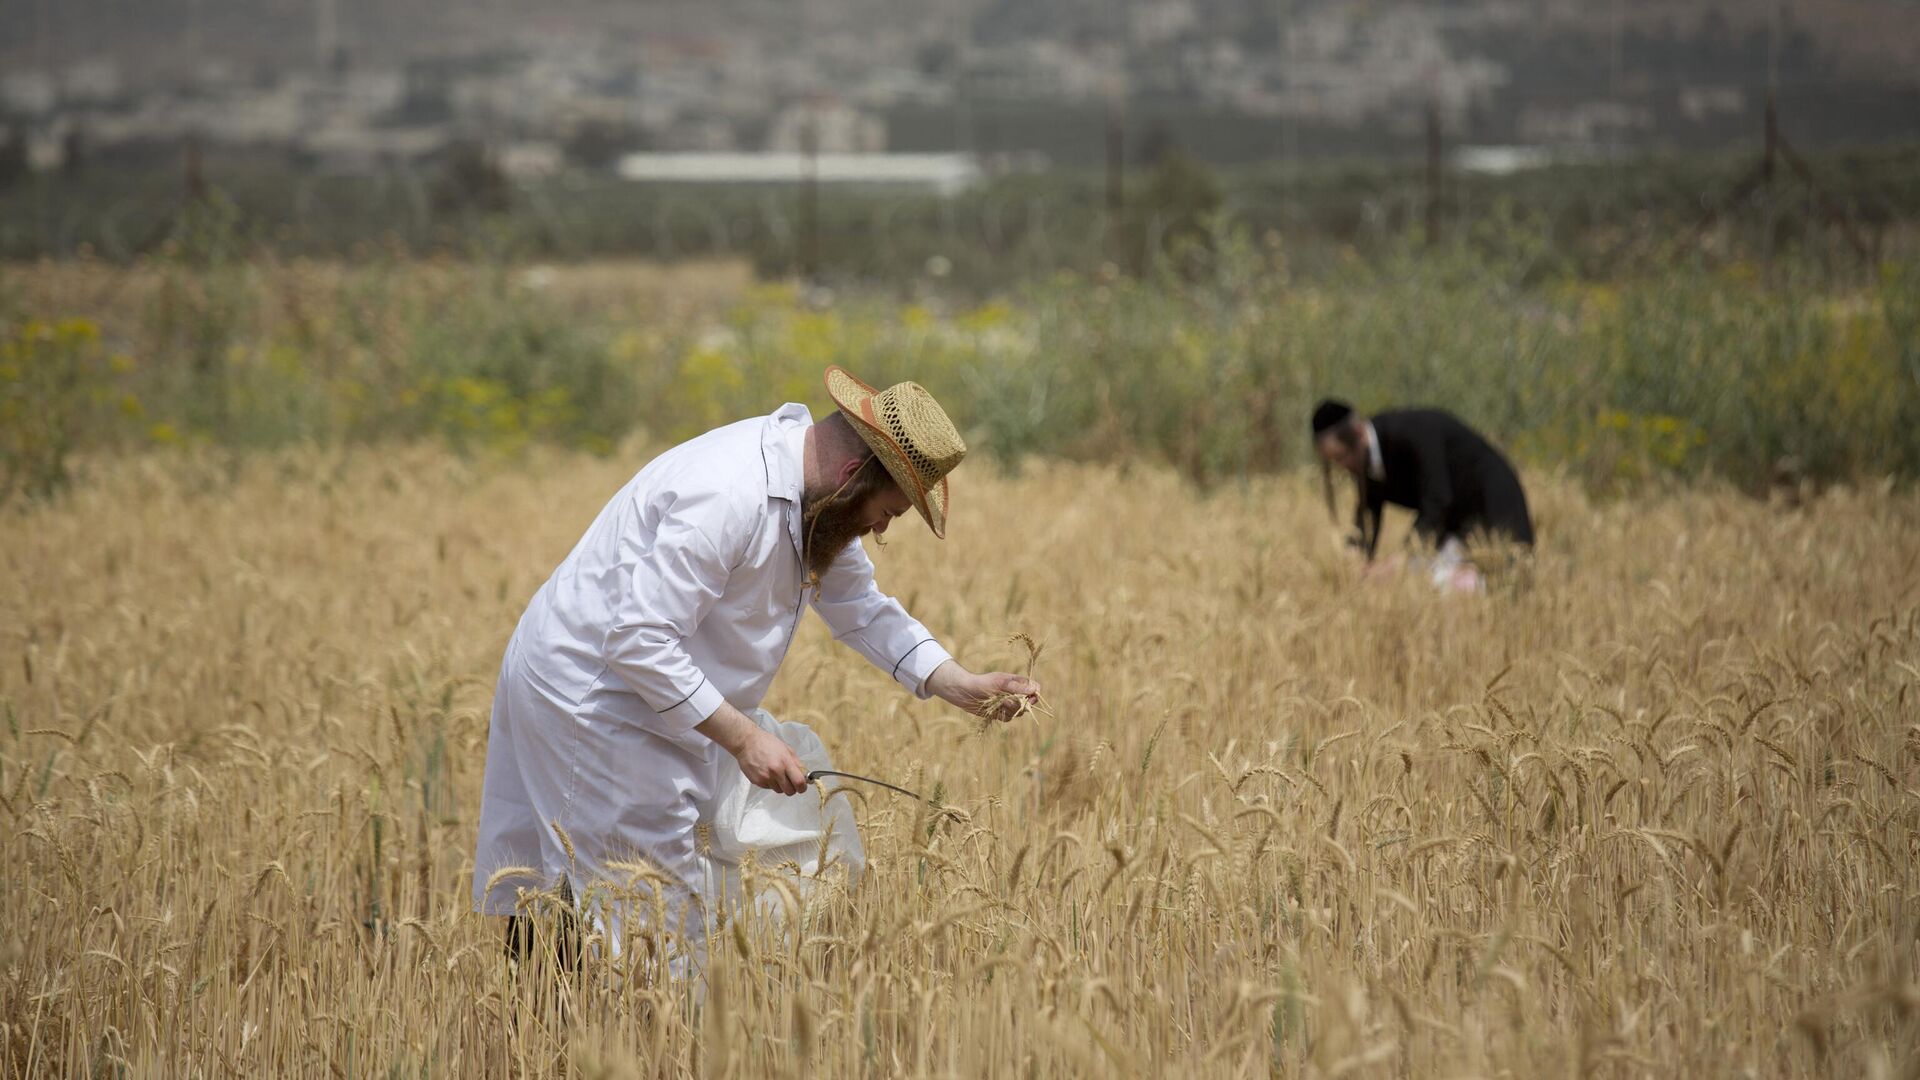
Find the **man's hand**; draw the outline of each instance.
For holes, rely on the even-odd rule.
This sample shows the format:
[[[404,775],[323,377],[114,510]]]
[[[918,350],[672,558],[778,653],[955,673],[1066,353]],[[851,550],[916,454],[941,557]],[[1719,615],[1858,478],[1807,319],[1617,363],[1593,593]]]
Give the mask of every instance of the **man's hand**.
[[[762,729],[731,704],[722,703],[718,710],[694,728],[734,756],[746,778],[755,786],[786,795],[794,795],[805,791],[808,785],[805,767],[790,746],[776,736]]]
[[[986,718],[1006,722],[1038,702],[1041,689],[1039,682],[1026,676],[1003,672],[976,674],[968,671],[956,661],[949,660],[936,669],[927,679],[928,692],[966,711]]]
[[[746,746],[734,754],[742,772],[753,785],[785,795],[797,795],[807,788],[806,770],[796,753],[781,739],[756,727],[755,732]]]

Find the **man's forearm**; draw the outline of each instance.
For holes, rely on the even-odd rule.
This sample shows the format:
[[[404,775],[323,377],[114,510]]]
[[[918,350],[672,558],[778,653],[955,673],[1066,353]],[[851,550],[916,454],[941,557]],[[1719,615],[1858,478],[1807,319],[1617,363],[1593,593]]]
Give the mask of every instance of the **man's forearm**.
[[[761,728],[730,703],[724,703],[694,728],[730,753],[750,784],[791,796],[807,789],[809,783],[805,766],[794,750],[782,738]]]
[[[926,678],[922,686],[928,696],[951,700],[947,692],[952,686],[955,680],[968,673],[956,660],[950,658],[939,664]]]
[[[694,730],[705,736],[737,757],[753,734],[760,730],[747,716],[730,703],[723,701],[717,709],[705,720],[694,726]]]

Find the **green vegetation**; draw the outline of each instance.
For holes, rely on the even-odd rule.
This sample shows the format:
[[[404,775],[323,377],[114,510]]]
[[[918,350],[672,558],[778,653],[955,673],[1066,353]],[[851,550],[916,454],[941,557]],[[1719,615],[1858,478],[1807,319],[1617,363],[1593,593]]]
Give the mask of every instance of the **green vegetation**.
[[[1010,175],[951,198],[912,192],[826,188],[819,194],[817,272],[825,280],[879,282],[895,289],[930,280],[929,259],[943,261],[939,287],[986,296],[1061,269],[1090,273],[1108,260],[1135,269],[1158,242],[1191,227],[1195,212],[1216,207],[1253,234],[1282,233],[1296,271],[1332,269],[1349,247],[1369,258],[1389,250],[1425,221],[1428,196],[1422,164],[1340,163],[1207,169],[1164,150],[1154,164],[1133,164],[1125,177],[1127,250],[1119,252],[1107,225],[1106,181],[1098,169]],[[280,157],[207,158],[204,178],[232,207],[235,227],[249,243],[283,257],[364,258],[375,252],[488,260],[740,257],[771,278],[791,274],[807,262],[801,192],[788,186],[635,185],[599,175],[573,174],[510,186],[463,154],[438,166],[375,176],[329,176],[295,171]],[[1709,205],[1729,194],[1752,163],[1758,148],[1742,153],[1557,166],[1500,177],[1449,174],[1438,207],[1443,235],[1470,241],[1515,221],[1540,238],[1535,273],[1606,277],[1639,274],[1672,261]],[[184,184],[179,160],[164,155],[144,162],[91,166],[78,177],[37,177],[0,191],[0,259],[68,258],[84,251],[118,262],[159,253],[182,226]],[[1810,162],[1815,176],[1870,249],[1898,243],[1902,224],[1920,218],[1920,145],[1820,155]],[[1726,245],[1757,258],[1791,250],[1858,261],[1843,237],[1808,213],[1805,188],[1782,168],[1773,205],[1732,215]]]
[[[82,434],[97,436],[117,425],[117,420],[138,419],[143,411],[137,396],[115,390],[116,377],[129,371],[132,362],[124,356],[108,357],[102,348],[98,326],[78,318],[53,323],[27,319],[0,340],[0,504],[17,494],[41,498],[57,491],[69,482],[69,458]],[[111,415],[117,404],[120,417]]]
[[[130,267],[65,267],[119,283],[77,300],[35,286],[47,268],[0,270],[0,407],[6,408],[8,490],[44,493],[60,486],[72,451],[171,441],[243,447],[439,438],[470,452],[510,453],[537,441],[611,452],[624,438],[659,443],[793,399],[820,404],[819,371],[837,361],[878,384],[913,377],[947,401],[983,451],[1015,465],[1029,454],[1087,460],[1162,459],[1205,486],[1305,461],[1304,416],[1316,396],[1339,393],[1368,408],[1400,403],[1440,403],[1481,424],[1533,466],[1565,466],[1596,490],[1712,475],[1757,492],[1777,480],[1855,481],[1920,474],[1920,261],[1894,257],[1868,272],[1836,273],[1807,254],[1756,264],[1696,259],[1607,283],[1540,269],[1549,238],[1514,223],[1432,247],[1409,237],[1367,258],[1354,253],[1315,273],[1298,271],[1275,233],[1257,236],[1214,215],[1141,274],[1058,272],[986,303],[771,285],[742,290],[703,313],[600,302],[509,264],[377,258],[346,268],[244,257],[229,213],[209,209],[165,254]]]

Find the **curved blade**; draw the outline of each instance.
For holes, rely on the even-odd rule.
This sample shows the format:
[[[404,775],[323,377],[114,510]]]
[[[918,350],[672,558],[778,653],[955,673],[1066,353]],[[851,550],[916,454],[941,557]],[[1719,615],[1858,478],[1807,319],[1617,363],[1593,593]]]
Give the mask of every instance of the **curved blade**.
[[[812,782],[827,776],[849,779],[879,786],[924,802],[924,798],[915,792],[884,781],[849,773],[832,770],[821,769],[812,771],[807,774],[807,781]]]

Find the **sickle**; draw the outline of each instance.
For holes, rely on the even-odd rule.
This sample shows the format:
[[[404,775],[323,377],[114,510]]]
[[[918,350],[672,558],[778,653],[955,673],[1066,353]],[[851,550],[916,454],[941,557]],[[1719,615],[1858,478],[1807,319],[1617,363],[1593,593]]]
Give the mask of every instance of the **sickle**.
[[[910,790],[884,781],[834,770],[820,769],[809,772],[806,777],[810,783],[827,776],[849,779],[879,786],[924,802],[925,798]]]

